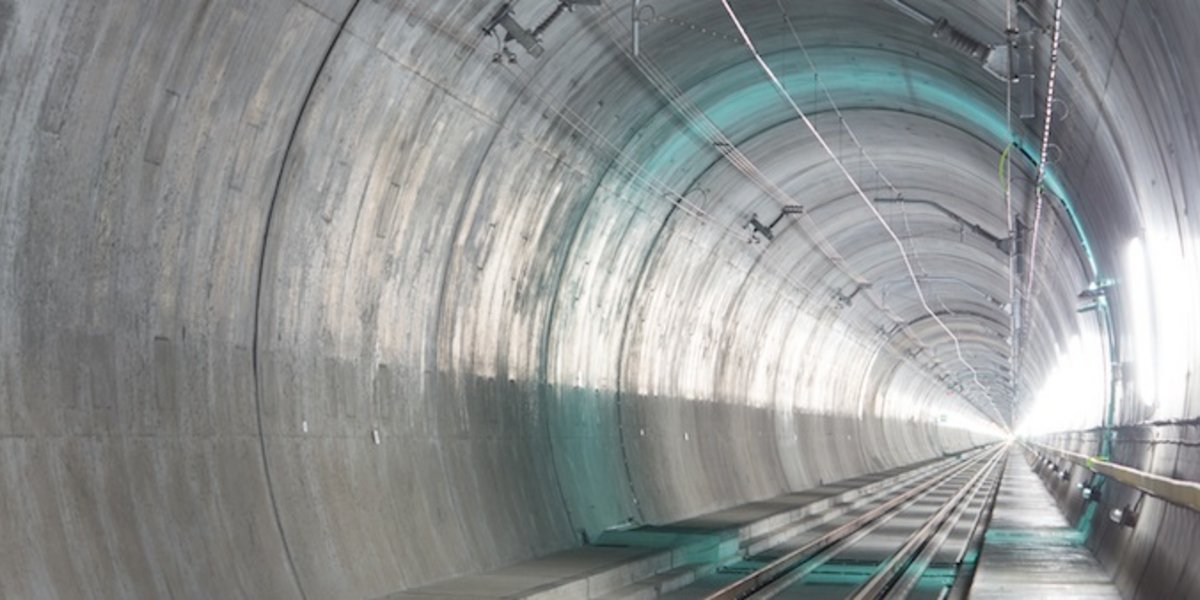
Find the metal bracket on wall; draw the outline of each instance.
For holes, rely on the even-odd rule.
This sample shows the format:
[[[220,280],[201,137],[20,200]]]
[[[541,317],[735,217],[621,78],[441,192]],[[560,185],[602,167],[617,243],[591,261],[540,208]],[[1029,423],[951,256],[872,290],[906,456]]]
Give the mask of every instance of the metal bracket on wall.
[[[1034,72],[1032,59],[1035,33],[1044,32],[1026,1],[1018,2],[1018,29],[1006,30],[1006,42],[995,44],[984,43],[950,23],[946,18],[936,18],[915,7],[904,0],[884,0],[910,18],[930,28],[931,36],[976,62],[987,72],[1001,81],[1011,80],[1015,85],[1018,111],[1022,119],[1034,118],[1035,108],[1033,89]]]
[[[995,247],[1006,256],[1010,255],[1014,247],[1014,241],[1009,238],[1001,238],[993,234],[980,225],[970,221],[938,202],[930,200],[899,197],[893,198],[882,198],[875,198],[875,202],[881,204],[901,204],[910,203],[928,206],[948,217],[959,225],[961,233],[970,232],[983,239]]]
[[[1037,456],[1047,458],[1052,455],[1085,468],[1142,492],[1137,501],[1131,507],[1135,515],[1139,512],[1145,495],[1149,495],[1192,511],[1200,511],[1200,483],[1165,476],[1107,460],[1100,457],[1091,456],[1034,442],[1028,445]],[[1133,526],[1122,521],[1122,525]]]
[[[530,31],[516,21],[514,7],[517,0],[502,4],[485,23],[482,29],[484,34],[495,37],[500,43],[500,50],[492,56],[494,62],[506,61],[512,63],[516,62],[518,56],[507,47],[508,42],[515,41],[523,47],[527,53],[536,58],[540,57],[545,50],[541,44],[543,33],[565,12],[572,11],[574,7],[582,5],[597,6],[601,5],[601,0],[559,0],[551,13],[544,18]],[[505,31],[502,36],[496,31],[500,27]]]
[[[761,235],[769,241],[773,241],[774,235],[771,226],[764,224],[757,219],[757,214],[751,216],[749,226],[753,229],[754,233]],[[758,241],[757,237],[752,236],[751,240],[752,244]]]
[[[1027,2],[1017,2],[1017,31],[1008,31],[1009,37],[1013,84],[1013,94],[1019,118],[1026,120],[1036,118],[1036,92],[1035,88],[1036,74],[1034,63],[1034,51],[1036,36],[1046,30],[1037,20]]]
[[[847,294],[837,293],[836,298],[840,305],[844,307],[849,307],[857,295],[865,289],[869,289],[873,286],[869,284],[857,284],[851,292]],[[918,350],[912,354],[914,359],[921,350]]]
[[[793,214],[804,214],[804,207],[800,205],[784,205],[779,215],[769,224],[764,224],[758,220],[756,214],[752,214],[749,225],[756,233],[761,235],[769,241],[774,241],[774,229],[786,215]],[[752,238],[751,242],[756,242],[757,238]]]

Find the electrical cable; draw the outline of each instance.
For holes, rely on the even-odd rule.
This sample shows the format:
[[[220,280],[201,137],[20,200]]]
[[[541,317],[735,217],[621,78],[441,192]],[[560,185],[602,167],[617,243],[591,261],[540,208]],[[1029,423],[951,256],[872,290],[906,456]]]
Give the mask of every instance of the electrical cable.
[[[614,156],[614,160],[634,177],[635,181],[654,191],[661,197],[668,198],[670,202],[684,209],[684,214],[715,226],[726,233],[721,237],[745,235],[743,230],[721,223],[697,205],[656,179],[646,168],[631,157],[614,142],[589,123],[586,119],[564,104],[560,106],[550,101],[548,92],[533,83],[533,75],[518,65],[503,64],[505,68],[543,105],[557,114],[562,121],[589,140],[604,145]],[[781,281],[809,297],[815,294],[814,290],[800,281],[774,268],[769,261],[756,260],[755,265]],[[913,357],[889,344],[886,349],[894,358],[921,373],[929,373],[926,367],[915,361]],[[915,337],[906,326],[900,325],[904,331]],[[864,335],[871,336],[869,331],[861,331]],[[767,251],[765,247],[760,256]],[[930,375],[931,380],[936,380]]]
[[[879,179],[900,202],[900,209],[909,243],[908,251],[913,257],[918,269],[924,277],[928,275],[917,250],[909,221],[906,205],[903,201],[903,195],[880,168],[860,140],[834,99],[829,89],[820,78],[819,70],[798,33],[781,0],[775,0],[780,12],[797,46],[814,76],[817,86],[821,89],[826,100],[837,117],[840,125]],[[939,294],[935,293],[935,299],[944,312],[953,314]]]
[[[626,50],[611,30],[604,31],[613,43],[668,101],[690,125],[698,129],[701,135],[713,141],[714,145],[723,148],[723,157],[767,194],[784,206],[796,203],[791,197],[767,178],[707,116],[704,111],[690,102],[685,95],[655,63],[643,54],[635,56]],[[871,282],[853,270],[822,233],[819,226],[806,214],[795,215],[801,227],[827,259],[859,286],[865,288]],[[914,345],[928,350],[904,320],[868,293],[866,297],[879,310],[900,327]],[[605,5],[611,16],[616,14],[612,8]]]
[[[875,173],[894,195],[900,198],[901,194],[895,185],[886,176],[871,157],[845,118],[828,88],[820,78],[818,68],[808,52],[797,31],[781,0],[775,0],[791,33],[793,38],[805,59],[827,101],[838,118],[840,124],[847,132],[851,140],[860,151]]]
[[[1006,16],[1006,29],[1009,72],[1007,73],[1005,107],[1006,130],[1010,138],[1001,156],[999,167],[1001,173],[1000,178],[1004,193],[1008,237],[1010,241],[1008,263],[1009,316],[1009,338],[1010,354],[1009,359],[1010,385],[1009,418],[1015,421],[1013,408],[1016,398],[1020,359],[1018,354],[1020,350],[1019,337],[1021,330],[1020,313],[1021,307],[1018,306],[1018,289],[1016,233],[1016,220],[1012,196],[1012,173],[1011,151],[1016,142],[1012,119],[1013,89],[1016,54],[1014,47],[1019,35],[1014,20],[1014,0],[1005,0]]]
[[[1035,184],[1035,212],[1032,226],[1030,254],[1028,264],[1028,278],[1025,289],[1025,307],[1030,311],[1037,263],[1038,237],[1039,229],[1044,203],[1044,186],[1051,128],[1053,115],[1053,107],[1061,29],[1063,0],[1055,0],[1055,6],[1050,54],[1049,70],[1040,153]]]
[[[744,230],[719,222],[699,206],[655,179],[643,166],[625,152],[614,142],[594,127],[584,118],[564,103],[560,108],[549,100],[546,90],[537,88],[533,83],[534,75],[514,63],[499,63],[528,91],[532,92],[544,106],[553,111],[569,126],[593,142],[598,138],[613,154],[615,161],[645,187],[658,190],[661,197],[666,198],[691,217],[715,226],[725,232],[721,237],[745,235]],[[810,297],[816,294],[813,288],[787,274],[774,269],[770,262],[760,259],[767,252],[765,247],[755,259],[755,266],[778,278],[782,282]],[[917,372],[926,374],[934,385],[946,385],[934,378],[928,366],[916,362],[912,355],[886,343],[884,349],[898,361],[908,365]],[[434,21],[423,19],[424,23],[466,47],[476,49],[477,41],[460,38],[454,30]],[[872,298],[872,303],[896,322],[899,331],[903,331],[918,348],[928,351],[910,327],[883,306],[877,305]],[[611,192],[616,198],[623,195],[599,182],[596,188]],[[872,162],[873,167],[891,189],[895,190]],[[851,131],[852,138],[865,155],[865,150]],[[817,229],[816,234],[822,235],[813,221],[810,226]],[[871,331],[861,331],[867,337],[871,336]],[[514,71],[514,66],[523,73],[524,77]],[[529,143],[537,143],[522,136]],[[811,221],[808,214],[802,216]],[[967,403],[977,410],[973,403]],[[513,132],[521,136],[519,131]]]
[[[720,0],[755,60],[768,77],[776,89],[802,121],[844,176],[897,246],[904,264],[912,280],[922,307],[953,341],[958,359],[971,372],[975,385],[982,390],[984,396],[995,413],[999,424],[1007,430],[1007,425],[991,397],[987,387],[980,380],[978,371],[966,359],[963,353],[960,340],[936,313],[930,308],[927,298],[921,288],[912,263],[904,249],[904,245],[895,232],[888,224],[851,174],[803,110],[799,107],[770,67],[762,57],[739,19],[727,0]]]
[[[692,126],[699,129],[699,133],[724,149],[722,155],[736,168],[783,206],[796,203],[790,196],[767,178],[707,116],[703,111],[688,100],[683,91],[642,52],[635,56],[625,49],[611,30],[606,29],[609,38],[626,57]],[[848,263],[827,240],[811,217],[803,213],[797,216],[801,227],[815,243],[816,247],[837,267],[861,288],[868,288],[869,281],[851,268]],[[924,350],[929,350],[907,323],[868,293],[866,297],[879,310],[888,316],[914,344]],[[957,337],[952,337],[960,359],[964,360],[994,411],[999,416],[985,386],[979,381],[978,374],[965,360]],[[945,323],[935,314],[929,311],[941,327],[946,328]],[[611,16],[616,12],[605,4]],[[922,297],[922,305],[928,306]],[[1003,419],[998,422],[1003,426]]]
[[[895,197],[900,200],[900,208],[907,238],[911,241],[909,250],[918,268],[924,276],[928,273],[922,263],[916,247],[905,204],[903,200],[903,195],[881,169],[867,151],[852,128],[834,99],[829,89],[820,78],[818,69],[796,29],[781,0],[775,1],[792,36],[814,76],[816,84],[820,87],[828,103],[836,115],[841,126],[883,184],[887,186]],[[941,295],[934,292],[935,299],[944,312],[952,314],[954,312],[947,307]],[[1011,233],[1011,199],[1006,214],[1006,219],[1009,224],[1008,228]],[[1012,264],[1010,258],[1009,271],[1009,287],[1011,292],[1013,284]],[[1009,94],[1009,103],[1011,103],[1011,77],[1008,82]],[[1009,17],[1011,29],[1011,11]],[[1011,132],[1011,120],[1008,128]],[[1011,113],[1011,108],[1007,111]]]

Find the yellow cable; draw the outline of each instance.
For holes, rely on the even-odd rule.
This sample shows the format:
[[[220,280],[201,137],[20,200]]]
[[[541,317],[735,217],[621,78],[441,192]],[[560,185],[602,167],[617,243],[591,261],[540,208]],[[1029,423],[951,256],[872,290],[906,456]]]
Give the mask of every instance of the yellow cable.
[[[1005,148],[1000,157],[998,168],[998,176],[999,182],[1002,188],[1005,186],[1005,169],[1006,161],[1013,144],[1009,143]]]

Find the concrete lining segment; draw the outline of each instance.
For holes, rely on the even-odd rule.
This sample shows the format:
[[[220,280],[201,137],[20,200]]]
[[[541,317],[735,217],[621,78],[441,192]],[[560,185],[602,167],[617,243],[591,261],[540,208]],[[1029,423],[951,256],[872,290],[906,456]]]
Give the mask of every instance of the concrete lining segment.
[[[289,165],[286,159],[280,167],[272,195],[265,214],[254,301],[254,334],[251,350],[255,387],[254,402],[264,474],[268,495],[288,566],[301,598],[307,599],[307,595],[296,569],[295,562],[280,515],[276,493],[273,487],[262,413],[263,378],[260,373],[260,320],[262,312],[262,300],[269,245],[271,241],[272,217],[279,199],[283,181]],[[355,0],[346,9],[345,17],[338,24],[338,28],[314,72],[306,90],[294,124],[284,147],[284,156],[290,155],[316,87],[318,79],[346,30],[347,22],[357,6],[359,0]],[[170,105],[173,110],[179,95],[172,93]],[[161,165],[163,150],[158,146],[155,153]],[[151,143],[159,140],[153,136],[152,129]],[[153,146],[147,145],[148,156]]]

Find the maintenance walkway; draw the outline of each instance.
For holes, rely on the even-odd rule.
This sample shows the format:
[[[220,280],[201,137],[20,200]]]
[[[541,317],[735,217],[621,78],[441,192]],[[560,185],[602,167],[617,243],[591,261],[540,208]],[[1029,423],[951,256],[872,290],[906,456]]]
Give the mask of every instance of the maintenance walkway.
[[[1084,598],[1093,599],[1121,598],[1111,579],[1083,543],[1085,535],[1069,524],[1040,479],[1032,470],[1020,445],[1013,444],[971,590],[971,599],[1019,598],[1023,600]]]

